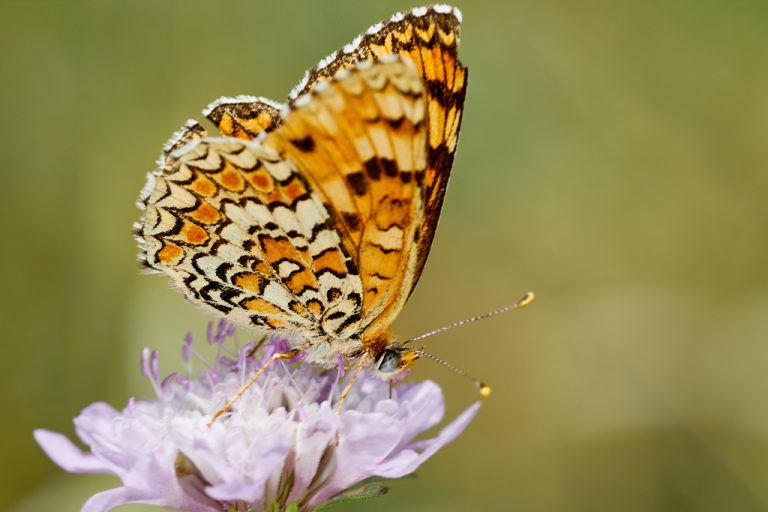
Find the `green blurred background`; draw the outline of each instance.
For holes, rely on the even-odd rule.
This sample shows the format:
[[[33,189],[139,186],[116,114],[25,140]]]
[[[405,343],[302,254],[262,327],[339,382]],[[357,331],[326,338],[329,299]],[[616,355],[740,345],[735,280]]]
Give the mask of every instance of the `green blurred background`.
[[[495,391],[466,433],[422,467],[416,477],[394,482],[391,496],[346,510],[504,510],[547,512],[768,510],[768,210],[768,2],[691,0],[642,2],[501,0],[459,2],[464,14],[461,60],[472,69],[459,153],[433,251],[419,287],[395,326],[400,334],[411,335],[506,304],[532,288],[539,298],[531,308],[432,338],[428,349],[492,383]],[[71,418],[85,405],[100,399],[122,408],[129,396],[151,394],[138,372],[139,349],[146,345],[161,349],[164,372],[177,368],[181,340],[188,329],[202,336],[208,318],[170,289],[165,278],[140,276],[129,227],[139,214],[133,203],[166,138],[210,101],[222,95],[253,94],[282,100],[307,68],[376,21],[414,5],[409,1],[204,2],[135,0],[130,2],[0,1],[1,174],[4,191],[0,261],[2,327],[0,509],[17,512],[78,510],[88,495],[116,484],[112,478],[65,474],[45,457],[30,435],[37,426],[72,434]],[[433,378],[445,387],[452,416],[478,398],[470,384],[444,369],[423,361],[414,378]]]

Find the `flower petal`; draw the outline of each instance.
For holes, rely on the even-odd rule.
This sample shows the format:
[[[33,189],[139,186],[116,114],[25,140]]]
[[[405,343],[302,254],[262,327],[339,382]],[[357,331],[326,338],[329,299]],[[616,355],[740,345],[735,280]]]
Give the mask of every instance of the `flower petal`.
[[[426,381],[411,387],[397,399],[407,407],[401,407],[407,414],[407,418],[403,418],[403,443],[409,443],[418,435],[439,423],[443,417],[445,408],[443,395],[441,390],[437,384],[431,381]]]
[[[338,416],[327,402],[298,427],[295,442],[294,488],[288,501],[297,501],[309,487],[318,474],[318,472],[323,473],[334,470],[330,468],[320,468],[321,459],[329,446],[334,446],[338,429]],[[319,479],[326,475],[319,475]]]
[[[75,431],[82,441],[90,446],[98,442],[98,434],[110,431],[109,426],[112,420],[121,414],[108,404],[101,402],[96,402],[83,409],[79,415],[74,419]]]
[[[108,466],[91,454],[81,450],[65,436],[62,434],[42,429],[36,429],[33,433],[34,438],[43,450],[55,463],[68,472],[77,473],[111,473],[109,466]]]
[[[339,444],[336,450],[337,465],[335,474],[311,500],[314,505],[324,502],[331,497],[365,479],[376,474],[376,469],[392,452],[401,441],[403,426],[394,416],[374,412],[362,413],[353,410],[345,412],[342,416],[342,424],[339,434]]]
[[[128,503],[140,503],[144,497],[144,493],[137,490],[124,487],[120,487],[98,493],[88,499],[82,509],[82,512],[105,512],[111,510],[116,507]]]
[[[426,460],[448,443],[455,439],[466,427],[476,414],[480,406],[480,402],[476,402],[461,414],[441,431],[436,438],[418,443],[418,447],[423,450],[419,454],[413,450],[403,450],[376,468],[374,475],[387,478],[396,478],[404,476],[413,472]]]
[[[201,501],[187,500],[181,502],[163,497],[147,490],[139,489],[128,487],[120,487],[98,493],[91,497],[82,508],[82,512],[107,512],[123,504],[136,503],[160,506],[183,510],[190,512],[220,512],[220,509],[216,508],[213,503],[207,504]]]
[[[292,450],[291,435],[291,422],[286,420],[284,411],[270,415],[263,413],[247,417],[247,411],[242,416],[230,417],[226,425],[217,423],[190,438],[183,438],[176,433],[175,443],[192,462],[210,485],[205,488],[206,494],[214,499],[230,501],[242,500],[251,503],[257,503],[263,498],[266,484],[276,485],[285,462]]]

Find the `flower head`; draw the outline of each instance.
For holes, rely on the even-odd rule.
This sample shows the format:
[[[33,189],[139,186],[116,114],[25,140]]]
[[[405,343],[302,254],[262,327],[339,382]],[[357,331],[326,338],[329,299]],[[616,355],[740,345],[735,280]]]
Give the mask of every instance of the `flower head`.
[[[289,349],[285,340],[271,339],[255,354],[251,343],[232,356],[224,354],[224,341],[234,333],[230,325],[223,322],[209,332],[208,341],[220,348],[215,362],[197,373],[159,375],[157,352],[142,352],[142,370],[152,383],[158,398],[151,400],[131,400],[121,412],[104,403],[95,403],[84,409],[74,421],[77,435],[91,450],[84,453],[62,434],[38,429],[34,437],[52,460],[69,472],[116,474],[124,485],[92,496],[84,506],[83,512],[104,512],[125,503],[145,503],[194,512],[209,512],[229,510],[310,510],[371,477],[396,478],[409,474],[444,445],[459,435],[475,415],[479,404],[471,406],[432,439],[416,441],[418,435],[440,422],[444,413],[443,395],[435,382],[405,383],[395,386],[363,373],[348,393],[341,412],[337,409],[339,394],[349,376],[342,375],[342,370],[323,370],[298,360],[274,362],[238,401],[230,413],[209,426],[211,417],[271,355]],[[183,344],[183,354],[188,363],[194,355],[189,334]]]

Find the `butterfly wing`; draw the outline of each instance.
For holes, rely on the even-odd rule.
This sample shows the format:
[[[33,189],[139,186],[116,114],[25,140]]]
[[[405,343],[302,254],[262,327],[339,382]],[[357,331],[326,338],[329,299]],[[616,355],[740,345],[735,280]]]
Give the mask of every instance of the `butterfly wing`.
[[[279,125],[281,121],[281,111],[285,106],[263,97],[240,96],[232,98],[224,97],[215,101],[203,110],[203,115],[216,125],[222,135],[251,140],[255,138],[262,132],[269,132]]]
[[[402,308],[421,274],[434,234],[455,151],[466,85],[466,70],[457,60],[460,12],[444,6],[432,6],[394,15],[388,23],[376,25],[308,72],[303,82],[290,95],[290,112],[265,98],[244,97],[220,99],[203,112],[228,139],[209,139],[201,125],[192,121],[165,146],[158,171],[151,175],[139,202],[145,213],[135,228],[146,266],[167,273],[193,302],[212,308],[238,322],[274,330],[297,331],[308,337],[362,338],[365,343],[385,343],[391,323]],[[390,59],[393,54],[407,57],[409,61],[384,62],[363,70],[365,62]],[[260,135],[266,135],[261,142],[244,142]],[[339,70],[351,70],[348,75],[334,76]]]
[[[351,254],[359,272],[363,293],[360,327],[364,341],[386,339],[390,325],[406,300],[415,278],[420,249],[412,241],[418,236],[426,212],[423,197],[423,184],[427,162],[426,99],[422,81],[417,69],[410,63],[392,56],[377,63],[363,63],[353,70],[340,72],[336,78],[319,85],[293,103],[293,108],[284,118],[283,124],[265,138],[263,144],[297,165],[321,197],[340,232],[347,254]]]
[[[203,115],[217,127],[221,135],[246,140],[255,139],[260,133],[271,131],[282,122],[281,112],[286,106],[263,97],[243,96],[233,97],[221,97],[210,104],[202,111]],[[175,164],[172,154],[190,142],[208,136],[207,132],[203,126],[195,120],[188,120],[182,128],[171,136],[164,146],[158,163],[158,167],[170,170]]]
[[[192,301],[212,308],[238,322],[274,330],[298,331],[311,338],[378,339],[386,331],[407,297],[418,256],[412,241],[424,215],[421,184],[426,166],[425,98],[421,79],[411,64],[397,60],[377,63],[342,75],[294,104],[280,125],[260,141],[200,137],[198,128],[192,124],[170,148],[162,168],[152,175],[140,201],[145,211],[137,232],[147,266],[167,273]]]
[[[292,165],[267,147],[233,138],[216,139],[202,138],[188,144],[169,156],[170,165],[152,174],[141,200],[145,212],[137,228],[142,258],[148,267],[164,272],[194,302],[211,308],[239,323],[273,330],[298,331],[307,336],[321,335],[320,328],[332,330],[360,308],[361,284],[356,274],[345,272],[353,265],[322,202],[307,181]],[[344,271],[344,278],[325,276],[324,268]]]
[[[444,199],[457,144],[467,84],[468,73],[458,60],[461,13],[458,9],[443,5],[433,5],[395,14],[387,21],[373,25],[352,42],[324,59],[306,73],[302,81],[289,96],[289,101],[295,101],[321,83],[329,79],[340,69],[347,69],[362,61],[375,60],[394,54],[411,59],[424,81],[428,108],[427,129],[429,144],[426,167],[422,191],[425,204],[425,217],[419,228],[416,241],[418,252],[414,278],[409,293],[418,281],[429,253]]]

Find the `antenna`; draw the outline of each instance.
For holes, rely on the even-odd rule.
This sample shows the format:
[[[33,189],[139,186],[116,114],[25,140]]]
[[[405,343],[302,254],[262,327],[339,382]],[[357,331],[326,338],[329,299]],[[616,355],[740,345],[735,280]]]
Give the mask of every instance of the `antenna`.
[[[476,385],[482,397],[486,397],[490,396],[492,391],[490,387],[465,371],[442,359],[421,349],[413,351],[420,357],[425,357],[445,366],[456,373],[472,381]]]
[[[514,303],[493,311],[456,322],[404,341],[402,345],[423,339],[441,332],[465,325],[483,319],[513,310],[525,307],[532,303],[535,297],[534,293],[529,291],[526,295]],[[413,351],[419,356],[428,358],[446,367],[473,382],[480,392],[481,396],[486,397],[490,396],[492,391],[490,387],[465,371],[442,359],[421,349],[417,349]]]
[[[514,303],[493,311],[488,312],[477,316],[472,317],[447,325],[426,333],[404,341],[403,345],[421,340],[444,331],[465,325],[493,316],[510,311],[523,308],[533,302],[535,296],[534,293],[529,291],[526,295]],[[441,363],[451,366],[444,362]],[[434,356],[431,357],[435,360]]]

